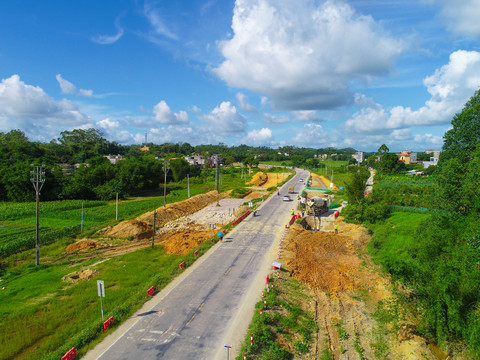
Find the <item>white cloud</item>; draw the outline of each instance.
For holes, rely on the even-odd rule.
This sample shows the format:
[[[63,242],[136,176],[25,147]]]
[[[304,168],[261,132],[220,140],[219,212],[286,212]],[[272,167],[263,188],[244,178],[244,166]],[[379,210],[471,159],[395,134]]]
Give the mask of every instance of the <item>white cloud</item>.
[[[159,10],[152,7],[152,4],[146,1],[143,11],[144,16],[146,17],[152,28],[152,29],[149,33],[142,35],[150,41],[154,43],[161,43],[163,39],[167,38],[171,40],[178,40],[177,35],[170,30],[165,23],[164,19],[163,19]]]
[[[221,103],[219,106],[214,108],[209,114],[201,116],[201,119],[205,121],[210,131],[217,136],[231,136],[238,137],[243,135],[246,131],[247,119],[237,111],[236,107],[227,101]]]
[[[309,124],[305,124],[302,128],[296,135],[293,140],[294,143],[304,147],[320,147],[327,146],[330,142],[330,136],[328,132],[324,130],[322,126],[318,124],[311,123]]]
[[[275,125],[287,123],[292,121],[291,120],[289,117],[285,116],[276,116],[270,113],[264,113],[265,121],[267,124],[271,124]]]
[[[480,23],[478,20],[480,17],[480,5],[478,0],[463,0],[459,1],[443,0],[433,0],[433,2],[442,7],[441,8],[440,15],[446,20],[447,28],[454,33],[460,35],[465,35],[477,38],[480,38]]]
[[[264,128],[260,129],[255,129],[249,132],[248,133],[245,142],[254,146],[267,146],[271,145],[273,139],[273,135],[271,130],[268,128]]]
[[[39,87],[26,84],[22,81],[18,75],[13,75],[9,78],[1,80],[0,87],[0,131],[9,131],[13,129],[19,129],[25,132],[27,136],[32,139],[49,141],[53,138],[57,137],[60,132],[66,129],[80,128],[92,125],[89,118],[82,113],[71,101],[64,99],[60,101],[56,101],[45,93],[43,89]]]
[[[236,99],[237,99],[240,110],[248,112],[256,112],[258,111],[252,104],[248,102],[248,97],[244,94],[239,92],[239,93],[236,94]]]
[[[356,113],[346,122],[346,126],[349,131],[357,133],[382,133],[390,130],[401,129],[412,126],[449,124],[455,113],[460,112],[466,102],[480,86],[480,52],[459,50],[451,54],[449,63],[436,70],[434,74],[424,79],[424,84],[432,97],[420,108],[413,111],[410,107],[396,106],[388,110],[377,104],[363,109]]]
[[[313,110],[301,110],[297,111],[291,111],[291,113],[295,120],[303,122],[319,122],[324,121],[324,120],[317,111]]]
[[[119,128],[120,128],[120,124],[118,121],[112,120],[110,118],[106,118],[102,120],[97,122],[97,125],[107,130],[115,130]]]
[[[181,110],[181,111],[177,113],[173,113],[165,101],[162,100],[157,104],[153,107],[154,119],[155,121],[161,124],[185,124],[189,123],[189,119],[188,115],[185,111]]]
[[[91,90],[81,89],[77,90],[77,88],[74,84],[67,80],[62,77],[61,74],[57,74],[56,77],[61,89],[62,94],[70,94],[87,97],[92,97],[93,95],[93,91]]]
[[[277,108],[305,110],[333,108],[350,102],[353,96],[349,90],[350,81],[367,81],[372,77],[385,75],[393,64],[395,57],[403,51],[403,44],[385,34],[371,17],[358,14],[346,3],[327,1],[320,4],[316,1],[304,0],[295,1],[261,0],[236,0],[232,25],[234,37],[221,43],[221,50],[225,60],[215,71],[229,86],[244,88],[261,93],[267,94]]]
[[[118,17],[115,21],[115,27],[117,31],[117,33],[113,35],[100,35],[94,36],[90,38],[92,42],[102,45],[106,45],[115,43],[116,42],[123,36],[124,32],[123,28],[121,27],[119,23],[120,17]]]

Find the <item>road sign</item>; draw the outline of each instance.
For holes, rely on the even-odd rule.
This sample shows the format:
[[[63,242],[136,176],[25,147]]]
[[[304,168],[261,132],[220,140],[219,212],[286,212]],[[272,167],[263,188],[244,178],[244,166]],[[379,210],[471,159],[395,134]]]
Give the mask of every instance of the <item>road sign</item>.
[[[97,280],[97,284],[98,296],[101,297],[105,297],[105,292],[104,281],[102,280]]]
[[[250,201],[248,204],[249,207],[253,207],[253,202]]]
[[[282,268],[281,267],[281,263],[274,261],[273,260],[272,266],[273,266],[278,269]]]

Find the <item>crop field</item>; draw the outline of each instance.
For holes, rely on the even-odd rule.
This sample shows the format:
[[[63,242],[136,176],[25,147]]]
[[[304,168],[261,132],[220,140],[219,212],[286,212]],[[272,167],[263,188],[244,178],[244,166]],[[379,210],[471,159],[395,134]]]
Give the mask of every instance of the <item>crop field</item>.
[[[116,215],[116,202],[69,200],[66,201],[41,202],[39,206],[39,217],[40,227],[39,241],[41,245],[47,244],[61,237],[79,234],[81,230],[82,212],[82,202],[83,204],[83,219],[84,229],[99,227],[114,224]],[[15,203],[1,202],[0,207],[0,253],[0,258],[17,252],[33,248],[35,244],[35,226],[36,220],[35,211],[35,203]],[[137,216],[141,214],[163,206],[163,197],[156,197],[119,201],[118,212],[118,221]],[[176,202],[186,199],[188,190],[177,186],[172,186],[166,203]],[[189,194],[193,196],[206,191],[204,187],[198,186],[192,186]]]

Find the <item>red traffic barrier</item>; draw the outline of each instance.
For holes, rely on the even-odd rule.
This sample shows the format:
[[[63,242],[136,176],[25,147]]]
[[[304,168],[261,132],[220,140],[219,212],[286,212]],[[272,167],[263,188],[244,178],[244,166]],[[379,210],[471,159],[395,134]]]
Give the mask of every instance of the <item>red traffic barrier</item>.
[[[184,261],[179,264],[179,268],[182,269],[184,266],[185,268],[185,261]]]
[[[197,250],[194,252],[194,256],[198,256],[199,251]]]
[[[155,293],[155,289],[153,285],[152,287],[150,287],[147,291],[147,296],[151,296]]]
[[[247,211],[232,223],[232,226],[234,226],[244,219],[250,212],[248,209]]]
[[[105,321],[103,325],[104,331],[106,331],[109,326],[113,323],[114,319],[114,317],[112,316],[106,321]]]
[[[251,345],[253,345],[253,333],[251,333]]]
[[[74,359],[77,355],[75,347],[73,347],[60,359],[63,360],[69,360]]]
[[[267,273],[266,280],[266,285],[268,285],[269,281],[269,276]]]
[[[334,216],[336,219],[339,215],[339,211],[336,211],[334,215]]]
[[[246,352],[245,354],[244,352],[244,360],[246,360],[247,356]]]

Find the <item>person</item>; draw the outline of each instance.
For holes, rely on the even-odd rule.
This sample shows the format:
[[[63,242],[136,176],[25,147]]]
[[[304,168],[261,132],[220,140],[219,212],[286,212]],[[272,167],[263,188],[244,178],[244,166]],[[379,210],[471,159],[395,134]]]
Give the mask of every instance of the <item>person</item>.
[[[292,209],[291,214],[294,215],[294,209]]]
[[[257,211],[255,210],[254,209],[253,216],[255,217],[257,215]]]
[[[336,224],[335,223],[334,228],[335,234],[338,234],[338,225]]]
[[[278,190],[277,195],[278,197],[280,194]]]

